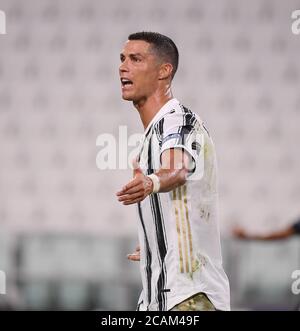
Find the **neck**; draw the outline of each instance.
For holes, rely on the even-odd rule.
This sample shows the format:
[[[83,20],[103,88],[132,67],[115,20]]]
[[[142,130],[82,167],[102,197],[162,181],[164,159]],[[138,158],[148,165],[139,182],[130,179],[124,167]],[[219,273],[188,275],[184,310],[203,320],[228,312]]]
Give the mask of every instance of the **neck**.
[[[140,115],[141,120],[145,129],[146,129],[148,125],[161,108],[170,100],[173,98],[171,88],[168,88],[168,90],[163,92],[159,91],[155,93],[149,97],[146,98],[146,97],[142,99],[137,102],[133,102],[135,107],[138,111]]]

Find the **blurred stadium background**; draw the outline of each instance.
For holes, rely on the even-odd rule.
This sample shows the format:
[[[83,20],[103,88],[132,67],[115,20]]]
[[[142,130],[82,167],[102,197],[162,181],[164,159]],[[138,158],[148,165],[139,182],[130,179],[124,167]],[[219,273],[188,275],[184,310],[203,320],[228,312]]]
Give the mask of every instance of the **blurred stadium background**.
[[[300,8],[300,2],[291,0],[214,1],[134,0],[123,1],[81,0],[0,0],[0,9],[6,12],[7,35],[0,35],[0,269],[7,274],[7,295],[0,295],[0,309],[71,309],[134,310],[141,287],[138,264],[127,262],[126,254],[134,250],[137,242],[135,208],[120,206],[114,194],[131,176],[131,170],[98,170],[95,158],[100,149],[95,144],[98,134],[109,133],[118,137],[119,125],[128,125],[128,135],[144,131],[131,104],[121,101],[118,71],[120,50],[130,33],[142,30],[158,31],[174,39],[180,50],[180,66],[174,82],[174,95],[187,106],[199,113],[212,133],[218,152],[219,168],[221,223],[224,265],[231,283],[232,309],[294,309],[300,297],[291,293],[291,273],[300,267],[300,238],[271,243],[243,242],[232,239],[231,229],[238,224],[251,232],[263,233],[284,227],[300,216],[300,156],[299,152],[300,96],[300,36],[291,33],[291,12]]]

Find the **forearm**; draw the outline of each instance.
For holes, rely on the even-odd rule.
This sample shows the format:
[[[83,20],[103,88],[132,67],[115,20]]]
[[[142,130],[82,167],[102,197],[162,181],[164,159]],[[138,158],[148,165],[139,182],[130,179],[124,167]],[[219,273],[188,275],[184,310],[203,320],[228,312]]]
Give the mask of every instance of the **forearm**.
[[[168,192],[179,186],[183,185],[186,181],[188,171],[189,157],[182,152],[184,151],[172,149],[166,155],[166,150],[162,156],[162,165],[160,169],[152,175],[146,176],[135,160],[134,163],[134,178],[119,191],[116,194],[119,201],[126,205],[137,203],[145,199],[150,193],[164,192]]]
[[[279,231],[266,235],[257,235],[253,236],[253,239],[256,240],[276,240],[285,239],[289,237],[294,233],[292,229],[291,228],[287,228],[289,229],[286,229]]]
[[[251,234],[247,233],[242,229],[235,229],[234,232],[235,236],[241,239],[252,240],[256,240],[261,241],[259,240],[265,241],[278,240],[287,238],[291,236],[295,233],[293,227],[289,227],[289,228],[281,230],[268,234],[264,235],[256,234]]]
[[[153,173],[159,178],[160,183],[160,187],[159,192],[167,192],[171,191],[177,187],[185,184],[187,175],[187,171],[185,168],[177,169],[165,169],[161,168],[157,172]]]
[[[167,192],[171,191],[177,187],[184,185],[187,179],[191,158],[187,153],[180,149],[170,149],[163,152],[161,158],[161,168],[157,171],[154,174],[158,177],[160,186],[158,192]]]

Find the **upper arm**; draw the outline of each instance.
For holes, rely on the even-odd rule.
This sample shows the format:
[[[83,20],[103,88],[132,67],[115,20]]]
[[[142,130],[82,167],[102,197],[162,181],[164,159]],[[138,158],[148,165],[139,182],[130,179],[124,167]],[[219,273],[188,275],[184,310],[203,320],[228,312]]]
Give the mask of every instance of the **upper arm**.
[[[159,128],[161,132],[161,147],[160,151],[161,159],[161,166],[164,167],[168,166],[183,167],[190,173],[194,172],[196,168],[198,157],[200,155],[200,151],[202,147],[202,134],[199,134],[196,129],[196,125],[199,124],[194,114],[190,113],[178,113],[167,114],[161,121]]]
[[[169,148],[171,149],[166,149],[162,152],[161,157],[161,167],[162,169],[166,169],[175,170],[175,169],[187,171],[187,174],[192,167],[193,163],[193,161],[191,157],[184,149],[180,148]]]

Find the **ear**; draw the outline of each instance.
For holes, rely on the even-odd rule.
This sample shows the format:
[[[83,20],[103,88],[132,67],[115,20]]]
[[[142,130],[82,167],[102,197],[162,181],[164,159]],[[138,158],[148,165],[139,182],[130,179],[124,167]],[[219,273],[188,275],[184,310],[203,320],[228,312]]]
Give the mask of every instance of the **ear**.
[[[159,80],[163,80],[167,79],[171,77],[173,71],[173,67],[172,64],[168,63],[164,63],[162,64],[161,64],[159,72]]]

